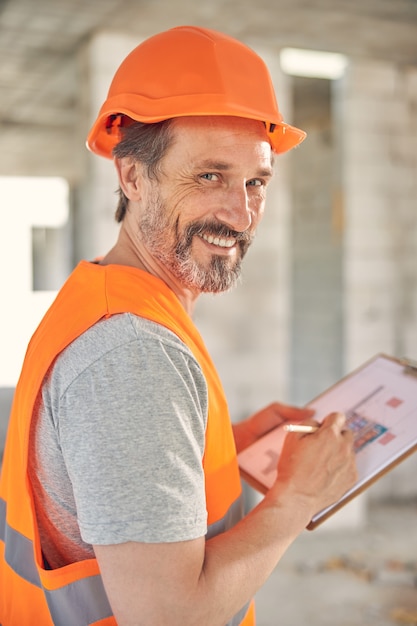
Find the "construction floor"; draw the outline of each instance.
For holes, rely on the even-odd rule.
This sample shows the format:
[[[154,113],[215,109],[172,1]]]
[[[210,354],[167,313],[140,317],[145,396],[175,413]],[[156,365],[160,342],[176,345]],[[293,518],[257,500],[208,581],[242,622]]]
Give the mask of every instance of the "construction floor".
[[[372,505],[368,510],[366,522],[358,529],[333,529],[326,531],[325,525],[313,531],[305,531],[289,549],[257,596],[257,626],[386,626],[417,625],[417,502]]]

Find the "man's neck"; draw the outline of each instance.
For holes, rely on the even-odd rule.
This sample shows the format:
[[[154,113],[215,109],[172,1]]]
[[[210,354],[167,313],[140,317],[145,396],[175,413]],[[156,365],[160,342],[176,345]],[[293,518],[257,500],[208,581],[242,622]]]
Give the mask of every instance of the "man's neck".
[[[123,242],[124,237],[119,237],[118,243],[100,260],[100,265],[107,265],[111,264],[128,266],[143,270],[160,279],[173,291],[189,315],[192,316],[199,293],[194,291],[183,285],[159,262],[149,255],[146,251],[130,245],[124,245],[128,242]]]

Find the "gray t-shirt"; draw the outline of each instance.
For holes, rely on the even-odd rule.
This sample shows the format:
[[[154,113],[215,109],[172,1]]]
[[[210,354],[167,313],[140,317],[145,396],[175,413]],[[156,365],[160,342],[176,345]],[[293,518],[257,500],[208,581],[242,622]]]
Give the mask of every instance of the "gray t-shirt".
[[[78,338],[58,356],[44,381],[31,431],[29,473],[33,488],[42,546],[47,563],[53,568],[94,556],[91,544],[111,544],[129,541],[154,542],[170,542],[194,539],[205,535],[207,527],[204,480],[202,465],[207,419],[207,386],[202,371],[191,352],[172,332],[157,324],[126,313],[99,322]]]

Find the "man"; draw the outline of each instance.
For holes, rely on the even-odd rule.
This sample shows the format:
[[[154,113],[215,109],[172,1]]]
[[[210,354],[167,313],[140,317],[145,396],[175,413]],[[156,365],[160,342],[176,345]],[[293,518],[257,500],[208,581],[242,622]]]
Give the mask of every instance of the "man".
[[[179,27],[153,37],[134,50],[120,67],[87,141],[91,151],[114,159],[121,187],[117,218],[121,225],[117,243],[98,263],[82,262],[68,279],[31,341],[16,392],[5,455],[0,500],[4,525],[0,573],[2,625],[50,624],[191,625],[254,625],[253,597],[289,546],[315,513],[340,497],[356,479],[351,435],[344,431],[344,415],[332,414],[313,436],[289,435],[280,462],[277,481],[261,503],[248,515],[242,518],[241,487],[235,453],[284,420],[311,419],[311,413],[275,403],[232,428],[220,382],[202,340],[190,319],[195,301],[202,292],[220,292],[231,288],[239,275],[241,262],[263,214],[267,187],[273,174],[273,156],[301,142],[305,133],[283,123],[277,107],[268,72],[259,57],[237,41],[216,32],[194,27]]]

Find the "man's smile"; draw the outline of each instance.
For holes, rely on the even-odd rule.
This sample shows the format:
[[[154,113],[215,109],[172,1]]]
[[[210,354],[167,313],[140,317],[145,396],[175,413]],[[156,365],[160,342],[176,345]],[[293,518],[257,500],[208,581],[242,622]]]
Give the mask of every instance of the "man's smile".
[[[224,248],[229,248],[233,247],[236,243],[236,238],[227,238],[210,235],[203,234],[199,235],[199,236],[210,244]]]

